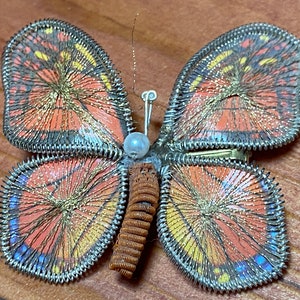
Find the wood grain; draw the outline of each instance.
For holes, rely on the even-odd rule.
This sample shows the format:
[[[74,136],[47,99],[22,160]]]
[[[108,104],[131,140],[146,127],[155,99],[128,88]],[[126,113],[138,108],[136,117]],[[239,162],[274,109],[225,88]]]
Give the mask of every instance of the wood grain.
[[[159,97],[153,110],[153,116],[150,128],[150,137],[152,141],[157,137],[172,87],[177,75],[187,60],[199,49],[214,38],[232,28],[246,23],[260,21],[272,23],[284,28],[300,38],[300,24],[299,20],[300,2],[296,0],[276,1],[244,0],[220,1],[222,0],[148,1],[92,0],[88,1],[72,0],[38,0],[34,1],[12,0],[0,0],[0,48],[3,48],[10,36],[30,22],[40,18],[53,17],[68,21],[82,28],[96,39],[108,53],[119,70],[128,90],[129,98],[138,130],[142,130],[143,111],[142,104],[138,96],[144,89],[155,89],[158,93]],[[204,291],[189,281],[177,270],[166,256],[161,247],[154,230],[151,241],[147,245],[146,253],[138,274],[138,279],[131,281],[124,280],[115,272],[108,270],[108,264],[111,248],[84,277],[73,283],[62,285],[53,285],[22,275],[6,266],[3,260],[0,261],[0,298],[9,299],[204,299],[300,299],[300,241],[299,237],[300,217],[300,162],[300,139],[282,149],[254,154],[254,159],[273,174],[279,183],[285,196],[285,203],[288,235],[290,242],[290,262],[283,278],[266,286],[237,294],[221,295]],[[10,145],[1,132],[0,137],[0,175],[2,180],[13,166],[30,155]],[[137,67],[135,87],[133,92],[133,79],[131,39],[133,20],[139,12],[134,34],[134,41]],[[3,91],[1,87],[0,96],[1,123],[3,107]]]

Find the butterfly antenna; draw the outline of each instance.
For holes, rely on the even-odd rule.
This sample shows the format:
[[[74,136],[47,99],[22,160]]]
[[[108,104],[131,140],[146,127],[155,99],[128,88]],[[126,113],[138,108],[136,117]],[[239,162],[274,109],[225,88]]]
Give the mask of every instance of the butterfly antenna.
[[[150,91],[144,91],[141,95],[142,100],[143,98],[144,104],[144,115],[145,113],[144,122],[144,133],[147,137],[148,133],[148,130],[150,122],[152,110],[152,104],[155,99],[156,101],[157,95],[156,91],[152,90],[148,90]],[[134,42],[134,35],[137,18],[139,15],[139,13],[136,13],[133,24],[132,30],[131,41],[132,52],[133,72],[133,84],[132,89],[134,94],[136,94],[135,88],[136,82],[136,75],[137,67]]]
[[[145,113],[144,122],[144,133],[147,137],[148,133],[148,130],[150,122],[152,110],[152,105],[155,100],[156,100],[157,96],[157,94],[155,90],[150,90],[148,91],[144,91],[141,96],[144,102],[144,115]]]
[[[132,56],[133,78],[133,82],[132,89],[134,94],[136,94],[135,90],[136,80],[136,72],[137,70],[136,65],[137,67],[136,60],[135,50],[134,41],[134,35],[135,29],[137,18],[139,14],[140,13],[136,13],[133,23],[133,25],[131,35],[131,40]]]

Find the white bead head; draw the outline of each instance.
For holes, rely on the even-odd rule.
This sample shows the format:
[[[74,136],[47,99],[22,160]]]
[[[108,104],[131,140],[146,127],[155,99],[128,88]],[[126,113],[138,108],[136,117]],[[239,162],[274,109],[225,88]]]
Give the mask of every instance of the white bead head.
[[[126,154],[130,157],[134,159],[138,159],[142,158],[148,153],[150,146],[150,142],[148,138],[145,134],[139,132],[135,132],[130,134],[125,138],[124,143],[124,150]]]

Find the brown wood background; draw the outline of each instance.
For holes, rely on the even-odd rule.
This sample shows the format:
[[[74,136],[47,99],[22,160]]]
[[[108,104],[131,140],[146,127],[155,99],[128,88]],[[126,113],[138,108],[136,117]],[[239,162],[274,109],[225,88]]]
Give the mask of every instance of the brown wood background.
[[[134,118],[137,122],[137,128],[142,130],[143,110],[142,103],[132,91],[133,81],[131,35],[135,15],[139,12],[134,35],[134,39],[137,67],[135,88],[138,94],[147,89],[155,89],[159,96],[154,108],[150,136],[153,141],[157,136],[172,87],[177,75],[188,59],[199,49],[214,38],[232,28],[249,22],[260,21],[272,23],[284,28],[300,38],[300,0],[274,0],[270,1],[252,0],[187,0],[161,1],[115,0],[91,1],[69,0],[37,0],[33,1],[15,0],[0,0],[0,48],[2,49],[10,36],[30,22],[40,18],[53,17],[68,21],[80,27],[90,34],[104,47],[119,70],[127,87]],[[130,282],[123,279],[115,272],[107,270],[111,249],[105,255],[84,277],[73,283],[62,285],[52,285],[21,274],[11,269],[1,259],[0,264],[0,298],[11,299],[173,299],[300,299],[300,243],[298,231],[300,224],[300,174],[299,167],[300,143],[299,139],[292,144],[277,150],[253,154],[255,159],[262,166],[271,171],[279,183],[285,196],[287,227],[291,250],[289,266],[282,279],[266,286],[240,293],[222,296],[204,291],[186,279],[167,258],[160,245],[155,233],[147,246],[146,258],[143,260],[138,279]],[[28,154],[10,145],[1,132],[0,137],[0,176],[2,180],[14,164],[26,158]],[[0,97],[1,125],[2,127],[3,92],[1,87]]]

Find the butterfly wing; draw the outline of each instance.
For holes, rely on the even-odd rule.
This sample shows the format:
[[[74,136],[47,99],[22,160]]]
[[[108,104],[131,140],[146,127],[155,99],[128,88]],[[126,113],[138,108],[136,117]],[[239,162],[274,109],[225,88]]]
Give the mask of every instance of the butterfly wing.
[[[31,160],[20,165],[13,171],[6,181],[2,195],[1,234],[1,241],[2,251],[9,265],[29,274],[34,275],[53,282],[67,282],[79,276],[97,260],[111,242],[120,224],[124,210],[125,204],[126,174],[117,167],[117,162],[106,159],[89,157],[79,158],[70,158],[51,156]]]
[[[175,84],[158,142],[160,144],[171,141],[174,149],[194,150],[192,149],[227,147],[238,147],[250,149],[256,149],[279,146],[293,140],[299,131],[299,73],[300,60],[299,41],[293,36],[287,32],[269,24],[250,24],[235,29],[219,37],[195,54],[182,70]]]
[[[14,36],[7,45],[3,55],[3,82],[5,93],[5,104],[4,133],[12,144],[29,151],[38,152],[74,152],[78,153],[97,152],[101,149],[115,149],[122,145],[124,138],[132,129],[132,123],[129,107],[120,77],[103,49],[89,36],[78,28],[62,21],[54,20],[42,20],[27,26]]]
[[[178,267],[190,278],[207,288],[220,291],[233,291],[256,286],[277,277],[281,272],[287,259],[287,242],[285,233],[284,216],[281,195],[277,186],[269,176],[259,169],[246,164],[223,160],[197,159],[193,158],[181,163],[172,163],[169,171],[165,174],[160,205],[158,215],[158,230],[161,241],[166,251]]]

